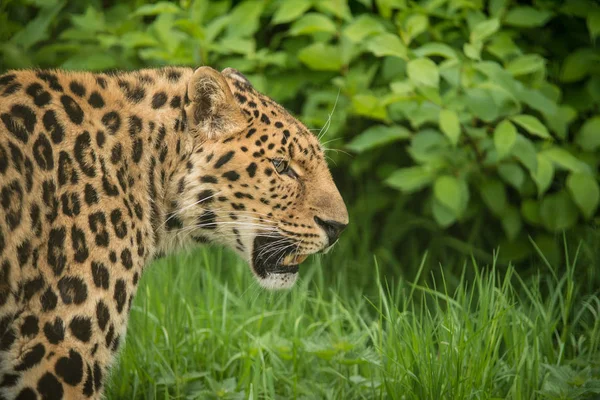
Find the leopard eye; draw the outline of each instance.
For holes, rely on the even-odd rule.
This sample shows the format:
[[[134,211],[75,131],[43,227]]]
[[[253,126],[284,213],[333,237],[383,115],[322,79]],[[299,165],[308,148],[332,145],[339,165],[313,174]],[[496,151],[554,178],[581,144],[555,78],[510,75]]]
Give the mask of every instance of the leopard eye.
[[[273,165],[278,174],[285,174],[289,168],[289,164],[286,160],[279,158],[272,160]]]
[[[280,158],[276,158],[271,160],[274,167],[277,173],[281,175],[287,175],[293,177],[293,178],[297,178],[298,176],[292,168],[290,167],[289,162],[285,160]]]

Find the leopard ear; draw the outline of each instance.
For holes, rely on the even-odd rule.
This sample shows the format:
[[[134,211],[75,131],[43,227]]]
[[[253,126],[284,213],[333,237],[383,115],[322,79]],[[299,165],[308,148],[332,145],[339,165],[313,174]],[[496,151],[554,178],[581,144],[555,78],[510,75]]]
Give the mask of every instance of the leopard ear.
[[[223,76],[216,70],[205,66],[197,69],[192,76],[188,84],[188,95],[190,102],[188,113],[192,127],[199,133],[210,139],[230,136],[244,129],[246,121]]]

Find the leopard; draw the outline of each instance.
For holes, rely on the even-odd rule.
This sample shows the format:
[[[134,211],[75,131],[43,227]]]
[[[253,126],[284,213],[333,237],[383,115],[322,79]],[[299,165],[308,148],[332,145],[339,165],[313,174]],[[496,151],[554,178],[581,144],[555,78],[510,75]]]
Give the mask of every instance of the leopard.
[[[332,177],[320,139],[281,105],[256,89],[245,75],[231,67],[219,71],[208,66],[192,67],[167,66],[135,70],[94,72],[51,69],[10,70],[0,76],[0,399],[101,399],[104,395],[107,377],[125,339],[128,318],[142,274],[153,260],[190,246],[217,245],[230,248],[249,265],[249,269],[262,287],[273,290],[291,288],[298,279],[299,265],[311,254],[328,252],[349,222],[347,207]]]

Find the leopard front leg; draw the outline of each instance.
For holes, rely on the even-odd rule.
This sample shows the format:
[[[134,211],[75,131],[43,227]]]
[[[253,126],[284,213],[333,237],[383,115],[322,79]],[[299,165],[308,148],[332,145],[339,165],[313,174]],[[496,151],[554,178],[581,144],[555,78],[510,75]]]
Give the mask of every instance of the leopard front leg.
[[[104,378],[114,351],[118,348],[120,340],[101,305],[98,318],[102,321],[106,318],[105,335],[100,336],[102,343],[92,340],[93,322],[91,318],[80,315],[76,315],[67,319],[54,313],[41,316],[23,312],[1,331],[0,342],[4,351],[0,353],[0,399],[80,399],[84,398],[97,399],[102,398]]]

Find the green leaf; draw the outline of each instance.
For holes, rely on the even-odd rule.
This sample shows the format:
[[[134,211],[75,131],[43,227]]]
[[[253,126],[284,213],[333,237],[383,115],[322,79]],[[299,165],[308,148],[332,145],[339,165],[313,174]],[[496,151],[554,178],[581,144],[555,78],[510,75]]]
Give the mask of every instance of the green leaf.
[[[429,20],[427,16],[422,14],[414,14],[410,15],[402,25],[402,29],[401,34],[403,39],[405,43],[409,44],[413,39],[422,33],[426,31],[429,26]]]
[[[600,189],[597,181],[592,175],[581,173],[571,173],[568,177],[566,183],[573,200],[580,210],[586,219],[590,219],[596,212],[600,199]]]
[[[352,21],[343,31],[343,35],[349,38],[353,43],[357,43],[370,36],[380,33],[385,32],[385,29],[381,23],[375,18],[367,14],[363,14]],[[290,3],[294,3],[294,1],[287,1]]]
[[[558,232],[571,227],[577,222],[578,216],[578,209],[571,199],[568,193],[564,190],[547,196],[542,200],[540,207],[540,215],[542,222],[547,229],[554,232]]]
[[[545,150],[541,153],[549,159],[555,164],[559,166],[572,172],[576,172],[591,173],[590,169],[588,165],[578,159],[567,151],[561,148],[557,147],[552,147],[552,148]]]
[[[544,71],[545,67],[545,59],[537,54],[528,54],[517,57],[506,65],[506,70],[514,76],[520,76],[535,73],[540,71]]]
[[[501,218],[502,226],[508,239],[512,241],[517,237],[521,230],[522,226],[522,222],[520,214],[516,207],[511,206],[506,208]]]
[[[397,35],[389,33],[383,33],[376,36],[369,40],[367,44],[367,49],[378,57],[390,56],[394,56],[406,59],[407,57],[407,50],[405,46]]]
[[[537,170],[537,153],[536,149],[531,140],[517,133],[517,138],[512,150],[512,154],[519,160],[521,164],[529,170],[530,174],[534,174]]]
[[[431,184],[434,178],[434,174],[429,170],[424,167],[418,166],[414,167],[411,167],[399,169],[393,172],[385,181],[386,184],[392,187],[400,190],[406,193],[409,193],[417,191]]]
[[[517,136],[517,132],[515,127],[510,121],[505,119],[497,126],[494,132],[494,145],[497,151],[500,158],[502,158],[509,154],[516,141]]]
[[[576,138],[577,143],[583,150],[591,152],[596,151],[600,146],[600,116],[595,116],[586,121],[579,131]]]
[[[182,10],[180,7],[173,3],[165,1],[161,1],[154,4],[146,4],[136,9],[132,16],[150,16],[166,14],[173,14],[181,12]]]
[[[546,127],[536,118],[530,115],[522,114],[515,116],[511,117],[512,120],[526,130],[531,134],[546,139],[550,139],[551,137]]]
[[[496,179],[487,179],[480,187],[480,193],[484,202],[489,209],[497,216],[502,215],[504,211],[507,204],[507,198],[504,184],[500,181]]]
[[[315,13],[308,13],[292,24],[288,33],[293,36],[304,35],[308,35],[320,32],[335,33],[336,31],[336,25],[326,15]]]
[[[593,10],[587,17],[587,26],[590,33],[590,36],[593,40],[595,37],[600,35],[600,10]]]
[[[349,149],[358,153],[390,143],[401,140],[410,138],[410,131],[403,127],[398,125],[394,126],[377,125],[367,129],[353,139],[346,145]]]
[[[405,95],[410,94],[414,92],[414,87],[411,83],[410,81],[396,81],[390,83],[390,89],[394,92],[392,93]]]
[[[425,57],[438,56],[444,57],[448,59],[457,59],[457,54],[455,50],[451,47],[446,44],[437,42],[429,42],[414,50],[413,52],[416,56],[421,58]]]
[[[458,142],[461,133],[461,129],[459,119],[457,113],[452,110],[444,109],[440,111],[439,121],[439,125],[441,130],[448,138],[453,145],[456,146]]]
[[[410,80],[416,85],[421,85],[438,88],[439,84],[439,72],[436,64],[428,58],[418,58],[409,62],[407,66],[407,73]]]
[[[534,27],[539,27],[545,25],[547,21],[554,15],[549,11],[529,6],[518,6],[510,9],[506,14],[504,19],[504,23],[512,26],[529,28]]]
[[[469,43],[465,43],[463,46],[463,52],[469,59],[476,60],[476,61],[481,60],[481,53],[483,46],[483,42],[478,41],[478,42]]]
[[[598,65],[599,57],[595,50],[591,48],[583,48],[575,51],[567,56],[564,61],[560,73],[560,78],[562,82],[576,82],[588,76],[595,65]]]
[[[457,215],[451,210],[442,204],[440,203],[438,199],[434,197],[432,206],[432,210],[433,216],[436,222],[443,228],[449,227],[451,225],[457,220]]]
[[[525,175],[522,169],[518,164],[514,163],[506,163],[498,166],[498,172],[503,180],[511,185],[515,188],[520,191],[522,187],[525,180]]]
[[[436,178],[433,189],[434,195],[439,203],[450,210],[456,217],[459,217],[466,206],[466,202],[468,201],[468,192],[465,193],[465,190],[468,190],[466,184],[461,184],[461,181],[457,178],[451,175],[446,175]]]
[[[495,102],[489,91],[479,88],[470,88],[465,90],[467,107],[474,116],[486,122],[490,122],[497,118],[498,114],[498,107]]]
[[[532,173],[532,177],[536,184],[538,189],[538,196],[542,196],[547,190],[550,186],[552,182],[554,175],[554,167],[551,161],[548,157],[543,154],[537,154],[537,171],[534,173]]]
[[[295,20],[306,12],[312,6],[312,2],[309,0],[297,0],[291,1],[287,0],[279,1],[279,6],[273,17],[273,24],[280,24],[290,22]]]
[[[240,3],[228,14],[233,22],[227,25],[227,35],[230,36],[242,37],[251,36],[258,30],[260,23],[260,17],[266,2],[259,2],[252,0],[247,0],[241,3]]]
[[[321,42],[314,43],[302,49],[298,54],[298,59],[310,68],[314,70],[331,71],[339,71],[342,66],[341,50],[338,46],[328,45]]]
[[[483,41],[497,32],[500,27],[500,21],[496,18],[492,18],[494,19],[485,20],[478,23],[474,26],[471,32],[470,36],[470,40],[472,43],[480,41]]]
[[[542,223],[540,215],[540,206],[538,202],[534,200],[530,199],[525,199],[521,204],[521,214],[529,224],[536,225],[541,225]]]
[[[356,114],[366,116],[374,119],[383,120],[387,119],[387,111],[385,105],[381,104],[380,98],[370,94],[360,94],[353,96],[352,101],[353,109]]]
[[[59,3],[42,8],[38,13],[36,17],[29,22],[27,24],[23,29],[18,31],[10,40],[11,43],[27,49],[39,42],[48,38],[50,25],[60,11],[65,6],[65,1],[60,1]]]

